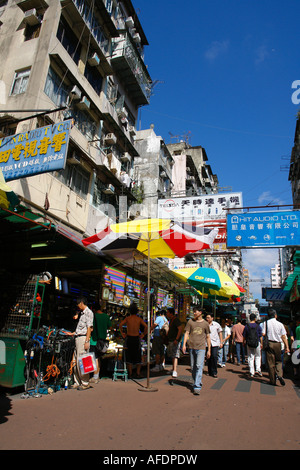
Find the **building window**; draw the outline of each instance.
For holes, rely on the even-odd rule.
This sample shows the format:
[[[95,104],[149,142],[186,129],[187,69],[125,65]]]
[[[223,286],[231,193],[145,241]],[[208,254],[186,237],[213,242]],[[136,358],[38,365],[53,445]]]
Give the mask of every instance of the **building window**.
[[[63,84],[61,79],[51,67],[49,67],[48,75],[47,76],[44,91],[45,93],[56,105],[58,107],[66,105],[68,98],[69,94],[67,86]]]
[[[85,67],[84,76],[86,77],[90,84],[99,96],[102,88],[102,83],[103,79],[101,75],[97,69],[87,63]]]
[[[36,25],[31,25],[27,24],[25,27],[24,32],[24,41],[27,41],[33,39],[38,38],[40,33],[41,27],[41,23],[40,23]]]
[[[29,68],[22,71],[19,71],[15,73],[14,81],[12,86],[11,95],[15,95],[23,93],[25,93],[27,86],[30,74],[30,68]]]
[[[57,178],[64,184],[72,189],[78,195],[83,198],[88,194],[89,186],[89,182],[90,176],[88,172],[78,165],[71,165],[67,164],[65,169],[57,172]]]
[[[63,46],[77,65],[79,61],[80,55],[81,47],[78,40],[76,36],[66,22],[61,18],[57,33],[57,37]]]

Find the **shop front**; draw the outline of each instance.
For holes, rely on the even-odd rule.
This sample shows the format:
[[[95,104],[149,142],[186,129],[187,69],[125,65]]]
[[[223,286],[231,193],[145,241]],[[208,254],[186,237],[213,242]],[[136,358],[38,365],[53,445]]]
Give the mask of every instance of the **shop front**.
[[[47,345],[57,351],[67,342],[62,332],[75,329],[73,317],[76,310],[76,299],[82,294],[92,300],[98,299],[103,267],[103,262],[99,257],[82,246],[81,240],[63,226],[55,225],[48,219],[25,205],[21,204],[12,212],[4,209],[0,209],[0,253],[1,259],[0,280],[1,284],[0,307],[0,386],[12,388],[24,385],[26,378],[26,353],[28,346],[34,344],[34,348],[30,351],[33,355],[45,345],[50,330],[52,339],[56,336],[56,345]],[[37,374],[38,366],[33,373]]]
[[[64,387],[68,388],[72,382],[72,360],[74,349],[74,338],[68,334],[75,331],[76,325],[75,315],[77,306],[76,301],[78,297],[85,296],[91,308],[99,302],[103,310],[110,315],[113,327],[109,335],[109,348],[105,358],[114,360],[117,354],[122,353],[123,341],[119,329],[119,323],[128,313],[129,306],[133,301],[137,304],[139,313],[146,321],[147,315],[147,260],[142,257],[134,261],[102,257],[83,246],[80,238],[66,227],[54,223],[25,205],[21,205],[12,213],[1,209],[0,218],[0,254],[2,259],[0,274],[1,289],[0,300],[0,386],[11,388],[22,386],[29,387],[35,386],[36,394],[48,389],[56,390]],[[190,304],[195,301],[194,291],[180,291],[178,281],[162,260],[151,260],[151,309],[150,324],[154,319],[158,309],[174,307],[182,322],[185,322],[190,310]],[[145,341],[142,346],[144,360],[146,363],[147,345]],[[45,273],[49,274],[50,278],[49,282],[45,282]]]

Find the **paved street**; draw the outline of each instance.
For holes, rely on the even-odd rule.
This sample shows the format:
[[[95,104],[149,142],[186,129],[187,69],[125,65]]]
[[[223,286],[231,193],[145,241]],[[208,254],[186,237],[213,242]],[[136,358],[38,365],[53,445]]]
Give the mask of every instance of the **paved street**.
[[[44,395],[39,398],[21,399],[19,394],[1,397],[0,406],[1,437],[0,442],[0,450],[29,449],[107,450],[116,451],[150,450],[180,451],[257,449],[258,450],[300,450],[300,383],[296,384],[291,378],[286,378],[286,387],[268,385],[267,374],[252,380],[246,378],[247,367],[228,364],[226,368],[219,369],[217,379],[207,376],[205,371],[203,378],[203,386],[200,396],[194,396],[190,390],[191,379],[188,358],[186,357],[180,361],[178,378],[171,384],[171,376],[164,373],[151,374],[151,387],[158,391],[140,391],[146,384],[146,379],[114,382],[110,379],[103,379],[88,390],[80,392],[76,390],[62,390],[52,395]]]

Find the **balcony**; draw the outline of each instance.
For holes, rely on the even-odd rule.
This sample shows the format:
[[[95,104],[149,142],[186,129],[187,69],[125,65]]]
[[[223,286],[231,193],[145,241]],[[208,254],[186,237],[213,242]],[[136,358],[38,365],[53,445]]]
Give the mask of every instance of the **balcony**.
[[[49,0],[48,1],[44,0],[18,0],[16,3],[19,8],[25,12],[29,10],[34,8],[38,11],[44,11],[48,8],[49,4]]]
[[[112,40],[112,52],[111,63],[114,69],[122,80],[126,83],[126,88],[129,94],[136,105],[148,105],[150,101],[151,87],[151,79],[144,63],[130,37],[126,32],[123,36]]]
[[[85,0],[61,0],[62,10],[67,12],[73,20],[75,26],[79,26],[82,36],[82,40],[88,43],[91,42],[91,46],[95,49],[98,54],[100,59],[100,63],[105,74],[109,75],[113,73],[108,59],[109,53],[109,38],[97,18],[95,14],[91,13],[90,9]],[[101,1],[96,4],[101,7],[99,12],[103,18],[103,15],[107,16],[109,20],[105,23],[114,25],[113,24],[107,11],[102,1]],[[83,30],[80,26],[80,23],[86,26]],[[118,33],[114,30],[113,34],[117,35]],[[109,34],[112,34],[111,30]]]

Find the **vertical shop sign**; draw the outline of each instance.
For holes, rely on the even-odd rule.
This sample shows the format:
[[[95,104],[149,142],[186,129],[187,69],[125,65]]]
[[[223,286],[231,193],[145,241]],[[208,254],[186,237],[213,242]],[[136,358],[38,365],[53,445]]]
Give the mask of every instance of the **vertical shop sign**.
[[[0,167],[6,181],[18,179],[43,173],[64,169],[68,147],[70,130],[72,126],[72,120],[67,120],[62,122],[35,129],[31,131],[10,136],[0,139]]]

